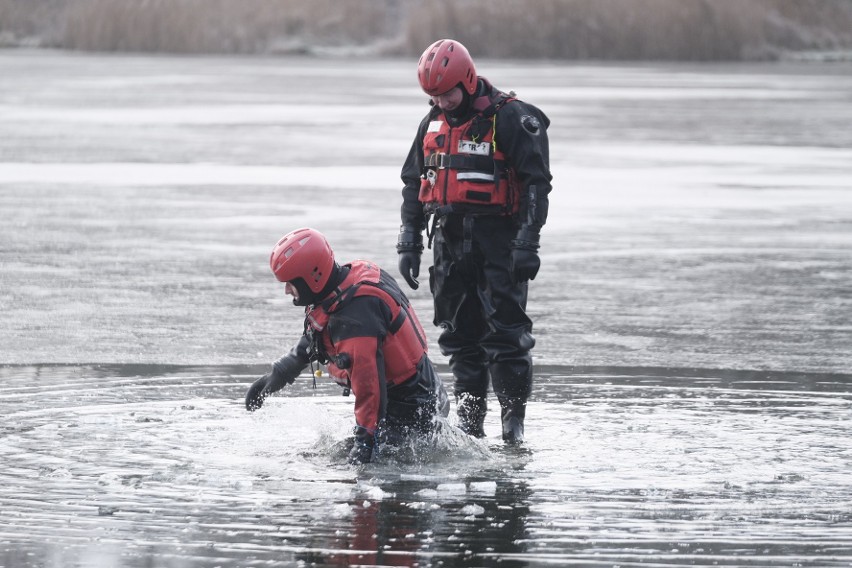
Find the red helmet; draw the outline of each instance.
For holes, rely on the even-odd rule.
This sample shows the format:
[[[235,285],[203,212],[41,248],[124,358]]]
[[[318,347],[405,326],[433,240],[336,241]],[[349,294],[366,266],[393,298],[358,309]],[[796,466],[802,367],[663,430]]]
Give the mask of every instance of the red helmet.
[[[280,239],[273,249],[270,259],[270,266],[277,279],[282,282],[289,282],[299,291],[300,297],[307,301],[315,299],[317,294],[323,290],[328,283],[334,271],[335,264],[333,251],[323,234],[313,229],[307,228],[300,228],[289,233]]]
[[[464,89],[471,95],[475,92],[477,83],[477,75],[473,61],[467,49],[461,43],[450,39],[443,39],[435,42],[424,51],[418,63],[418,78],[423,91],[432,96],[444,94],[461,83]]]

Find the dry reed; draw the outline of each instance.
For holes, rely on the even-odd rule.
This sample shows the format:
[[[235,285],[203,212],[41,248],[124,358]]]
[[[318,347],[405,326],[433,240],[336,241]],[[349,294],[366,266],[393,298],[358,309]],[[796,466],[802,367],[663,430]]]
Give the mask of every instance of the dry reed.
[[[852,1],[846,0],[538,0],[526,6],[511,0],[434,0],[413,10],[407,35],[411,52],[438,37],[454,37],[464,42],[472,51],[498,57],[531,57],[561,59],[610,59],[729,60],[771,58],[786,50],[852,48]]]
[[[33,37],[46,46],[83,50],[194,53],[254,53],[307,52],[319,49],[358,49],[378,54],[416,56],[433,40],[445,36],[460,39],[478,56],[529,58],[578,59],[736,60],[773,58],[788,50],[852,49],[852,0],[529,0],[431,0],[427,3],[405,0],[131,0],[0,0],[0,43],[14,44]]]

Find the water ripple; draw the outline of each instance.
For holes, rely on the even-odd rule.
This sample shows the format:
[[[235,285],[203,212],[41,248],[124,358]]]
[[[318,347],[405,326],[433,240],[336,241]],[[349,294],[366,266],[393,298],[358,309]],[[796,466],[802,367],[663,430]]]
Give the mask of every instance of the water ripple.
[[[339,448],[351,429],[351,401],[330,385],[304,379],[253,415],[244,411],[241,397],[258,370],[252,368],[0,366],[0,398],[5,410],[0,429],[0,507],[4,514],[0,524],[0,567],[30,567],[265,566],[278,562],[324,566],[373,565],[546,566],[550,565],[665,566],[688,564],[842,566],[852,562],[852,425],[852,390],[848,376],[796,375],[681,369],[543,368],[528,413],[528,443],[525,449],[505,448],[499,440],[499,418],[490,412],[485,430],[493,435],[480,443],[446,429],[445,454],[423,465],[373,464],[356,469],[345,464]]]

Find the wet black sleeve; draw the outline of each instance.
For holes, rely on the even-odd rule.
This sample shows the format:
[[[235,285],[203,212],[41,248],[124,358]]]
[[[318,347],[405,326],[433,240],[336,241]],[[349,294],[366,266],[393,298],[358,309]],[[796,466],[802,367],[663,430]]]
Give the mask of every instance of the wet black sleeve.
[[[521,221],[526,223],[526,214],[530,187],[535,187],[536,206],[534,210],[534,225],[541,227],[546,222],[548,205],[548,195],[551,190],[552,177],[549,166],[549,144],[547,131],[550,121],[540,109],[522,101],[515,101],[505,105],[497,112],[496,139],[498,147],[507,157],[510,167],[517,173],[521,188]]]
[[[419,194],[421,182],[421,176],[423,169],[423,140],[431,117],[431,113],[420,122],[418,130],[402,169],[401,176],[403,183],[402,195],[403,201],[401,208],[401,221],[403,226],[412,227],[416,230],[423,230],[426,226],[426,220],[422,204],[419,200]]]

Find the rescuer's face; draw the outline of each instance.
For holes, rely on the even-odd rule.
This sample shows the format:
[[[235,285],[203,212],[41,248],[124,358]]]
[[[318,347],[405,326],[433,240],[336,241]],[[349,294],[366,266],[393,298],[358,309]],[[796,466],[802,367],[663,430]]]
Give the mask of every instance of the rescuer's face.
[[[462,90],[459,86],[454,88],[440,95],[432,96],[432,100],[434,104],[444,111],[452,111],[459,107],[459,105],[463,102],[464,98]]]
[[[293,301],[296,302],[299,300],[299,294],[295,286],[294,286],[289,282],[285,282],[285,293],[293,297]]]

